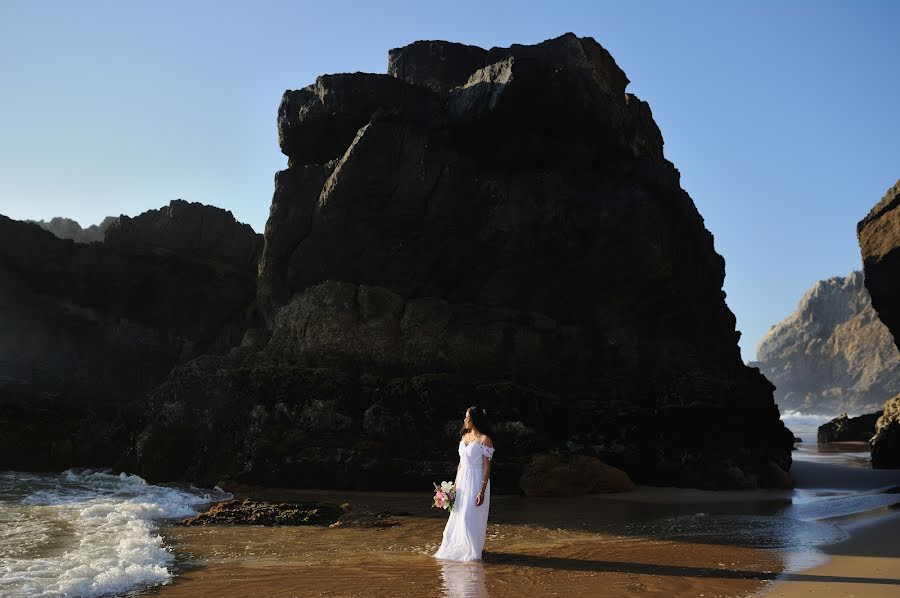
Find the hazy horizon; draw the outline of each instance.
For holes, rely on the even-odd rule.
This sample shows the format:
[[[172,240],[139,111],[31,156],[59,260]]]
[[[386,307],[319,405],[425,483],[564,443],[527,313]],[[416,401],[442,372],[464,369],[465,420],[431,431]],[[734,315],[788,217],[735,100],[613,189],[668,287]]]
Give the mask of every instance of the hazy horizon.
[[[683,188],[691,195],[726,262],[726,300],[737,318],[744,361],[755,360],[755,346],[770,327],[788,316],[813,282],[861,269],[854,227],[900,176],[897,60],[900,44],[893,27],[900,21],[900,5],[889,2],[760,2],[750,5],[710,2],[621,4],[609,2],[568,2],[553,9],[485,2],[426,8],[412,3],[367,5],[272,2],[253,7],[236,2],[157,2],[151,5],[126,5],[116,2],[9,2],[0,4],[0,39],[6,79],[0,109],[0,213],[15,219],[71,218],[86,228],[108,216],[135,215],[179,199],[219,206],[262,233],[268,213],[274,174],[288,164],[277,145],[276,113],[283,91],[308,86],[320,74],[358,71],[386,73],[388,50],[421,39],[442,39],[486,47],[539,42],[568,32],[593,37],[609,51],[631,80],[628,91],[648,101],[665,140],[665,155],[681,171]]]

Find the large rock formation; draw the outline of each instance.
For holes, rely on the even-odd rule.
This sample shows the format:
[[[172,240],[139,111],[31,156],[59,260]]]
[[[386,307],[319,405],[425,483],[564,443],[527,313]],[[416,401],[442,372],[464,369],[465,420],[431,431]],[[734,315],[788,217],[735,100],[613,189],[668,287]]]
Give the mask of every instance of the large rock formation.
[[[757,361],[748,365],[758,368],[776,386],[775,399],[781,410],[830,415],[845,412],[859,415],[880,410],[886,397],[900,392],[900,355],[889,331],[872,308],[862,272],[856,271],[845,277],[835,277],[815,283],[803,296],[793,314],[769,330],[757,346]]]
[[[882,410],[874,413],[867,414],[856,417],[850,417],[844,412],[829,422],[820,426],[817,431],[817,443],[824,443],[858,441],[868,442],[874,436],[877,422],[882,415]]]
[[[0,468],[53,469],[75,465],[106,465],[127,446],[138,417],[137,407],[147,390],[159,383],[175,364],[205,353],[223,352],[240,342],[247,328],[255,325],[256,267],[245,256],[200,254],[186,248],[203,230],[184,226],[181,232],[187,239],[180,244],[161,238],[138,247],[125,242],[129,234],[145,239],[151,237],[139,227],[116,232],[115,242],[80,244],[59,238],[33,224],[15,221],[0,216],[0,426]],[[183,208],[197,221],[215,220],[225,232],[229,218],[232,235],[249,247],[262,240],[221,209],[197,205]]]
[[[900,347],[900,182],[899,180],[857,225],[857,233],[862,255],[866,286],[872,298],[873,307],[890,330],[898,347]],[[872,460],[875,467],[900,467],[900,410],[898,397],[894,397],[884,406],[884,414],[879,420],[873,440]]]
[[[390,52],[389,74],[326,74],[304,89],[286,92],[278,112],[279,140],[289,168],[278,173],[261,259],[258,303],[267,325],[227,355],[203,357],[180,366],[150,397],[151,414],[133,452],[134,464],[153,479],[234,477],[244,482],[288,485],[421,489],[453,472],[458,428],[468,404],[485,406],[495,422],[495,491],[513,492],[532,455],[543,450],[592,456],[624,470],[637,482],[715,487],[747,487],[774,483],[772,474],[789,468],[792,437],[779,420],[770,383],[740,361],[734,317],[723,300],[724,263],[690,197],[680,188],[678,171],[663,157],[663,140],[647,104],[625,91],[628,80],[608,52],[592,39],[567,35],[536,45],[485,49],[444,42],[419,42]]]
[[[62,239],[70,239],[79,243],[86,243],[103,241],[105,236],[106,231],[112,223],[116,221],[117,217],[106,217],[99,225],[92,225],[83,230],[78,222],[71,219],[60,217],[54,217],[49,222],[41,220],[40,221],[26,220],[26,222],[33,223],[50,232]]]

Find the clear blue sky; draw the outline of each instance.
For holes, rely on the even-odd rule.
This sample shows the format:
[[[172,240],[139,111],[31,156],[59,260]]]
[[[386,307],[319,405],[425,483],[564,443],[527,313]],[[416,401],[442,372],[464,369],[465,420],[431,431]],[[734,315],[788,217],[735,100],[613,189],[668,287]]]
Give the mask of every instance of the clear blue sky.
[[[319,74],[352,71],[386,72],[387,50],[421,39],[444,39],[488,47],[537,42],[570,31],[595,38],[610,51],[632,82],[628,90],[649,102],[666,141],[665,152],[682,173],[682,184],[694,199],[726,262],[728,304],[737,316],[744,359],[754,359],[756,343],[768,327],[791,313],[802,293],[817,279],[846,274],[861,266],[854,225],[900,176],[900,2],[801,1],[793,2],[625,2],[376,2],[82,1],[0,0],[0,213],[19,219],[68,216],[87,226],[109,215],[134,215],[178,198],[218,205],[261,232],[267,217],[275,172],[287,165],[277,146],[276,113],[283,90],[306,86]]]

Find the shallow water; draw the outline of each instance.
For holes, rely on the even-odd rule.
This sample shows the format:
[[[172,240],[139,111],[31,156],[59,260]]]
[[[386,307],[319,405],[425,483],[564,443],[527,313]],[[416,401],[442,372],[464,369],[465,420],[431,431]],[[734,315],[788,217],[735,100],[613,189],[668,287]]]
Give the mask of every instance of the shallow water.
[[[821,463],[827,463],[865,469],[871,469],[871,448],[867,442],[814,443],[796,443],[796,450],[792,451],[793,460]]]
[[[687,489],[639,487],[629,493],[558,499],[533,499],[498,494],[493,496],[483,562],[462,564],[439,561],[430,556],[438,548],[447,513],[430,508],[430,493],[402,493],[258,490],[246,494],[261,499],[351,502],[355,515],[390,513],[378,527],[180,527],[170,519],[194,513],[208,501],[227,497],[199,490],[148,485],[138,477],[87,471],[48,475],[0,473],[0,596],[103,596],[145,594],[172,596],[391,596],[426,593],[435,596],[621,596],[642,594],[668,596],[749,596],[761,591],[785,569],[796,571],[816,564],[824,558],[818,548],[846,539],[842,521],[900,501],[900,495],[882,493],[883,488],[900,483],[899,472],[874,471],[862,464],[869,454],[863,446],[825,447],[809,445],[794,453],[798,489],[720,492]]]

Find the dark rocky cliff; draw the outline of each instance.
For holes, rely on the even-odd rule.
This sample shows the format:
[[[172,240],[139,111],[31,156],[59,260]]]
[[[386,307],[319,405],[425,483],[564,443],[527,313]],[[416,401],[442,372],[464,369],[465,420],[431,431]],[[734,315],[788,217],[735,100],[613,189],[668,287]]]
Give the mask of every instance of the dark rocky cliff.
[[[864,266],[865,284],[872,298],[872,305],[879,317],[891,331],[896,344],[900,348],[900,182],[899,180],[857,225],[857,233]],[[900,395],[888,400],[884,407],[884,413],[876,425],[876,434],[873,439],[872,462],[874,467],[900,467]]]
[[[776,386],[775,400],[782,411],[796,410],[806,413],[831,415],[846,412],[858,415],[880,411],[886,397],[900,392],[900,356],[890,332],[872,308],[870,298],[863,284],[863,273],[858,271],[846,277],[836,277],[817,282],[803,295],[794,313],[768,331],[758,344],[757,357],[759,361],[747,364],[758,369]]]
[[[118,228],[114,242],[81,244],[59,238],[33,224],[0,218],[0,423],[0,468],[53,469],[75,465],[110,465],[114,454],[123,452],[136,425],[137,409],[147,391],[164,379],[174,365],[205,353],[223,352],[240,342],[246,329],[255,323],[256,266],[244,254],[238,258],[228,253],[199,255],[185,244],[198,237],[199,231],[189,226],[181,229],[182,242],[158,238],[140,246],[126,242],[127,237],[150,238],[139,225],[127,231]],[[261,246],[261,238],[221,209],[197,204],[180,209],[198,219],[216,220],[220,233],[243,241],[243,247]]]
[[[278,114],[279,140],[289,166],[277,175],[261,262],[257,302],[266,323],[227,355],[201,357],[179,366],[150,396],[151,415],[132,452],[135,466],[154,479],[235,477],[243,481],[284,485],[422,489],[452,473],[463,410],[473,402],[486,407],[495,424],[495,489],[515,492],[517,478],[533,452],[590,454],[622,468],[637,482],[723,488],[768,485],[790,466],[791,435],[780,422],[768,380],[740,361],[734,317],[723,300],[724,263],[672,164],[663,157],[663,140],[646,103],[624,91],[629,80],[598,42],[569,34],[537,45],[484,49],[445,42],[420,42],[389,52],[389,74],[326,74],[304,89],[285,92]]]

